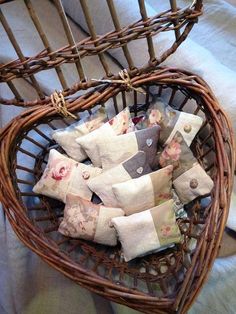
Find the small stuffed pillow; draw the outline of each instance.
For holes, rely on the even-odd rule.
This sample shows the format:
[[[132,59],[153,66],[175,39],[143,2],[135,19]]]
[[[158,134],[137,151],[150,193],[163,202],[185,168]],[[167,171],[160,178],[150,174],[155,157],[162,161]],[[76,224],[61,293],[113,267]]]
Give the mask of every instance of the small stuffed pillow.
[[[75,140],[80,137],[89,133],[98,128],[107,121],[107,116],[105,112],[104,108],[100,108],[99,110],[76,123],[73,124],[66,128],[62,129],[58,129],[52,132],[52,137],[64,150],[69,156],[77,161],[82,161],[86,159],[87,155],[85,151],[77,144]]]
[[[64,235],[75,238],[79,238],[96,242],[97,243],[113,246],[117,245],[117,239],[116,232],[113,226],[111,226],[111,219],[115,217],[119,217],[124,215],[123,209],[118,208],[111,208],[100,205],[94,204],[77,196],[72,194],[68,194],[66,198],[66,205],[64,211],[64,217],[59,227],[58,231]]]
[[[97,142],[119,135],[134,131],[134,125],[131,118],[129,108],[127,107],[117,115],[99,128],[92,132],[75,140],[80,148],[85,151],[87,155],[91,160],[94,166],[101,167],[101,161],[97,145]]]
[[[124,210],[126,215],[130,215],[153,207],[159,205],[164,202],[171,198],[172,194],[171,190],[172,186],[172,176],[173,166],[167,166],[167,167],[135,179],[132,179],[122,183],[116,184],[112,186],[113,193],[114,193],[120,207]]]
[[[38,194],[42,194],[65,202],[67,193],[72,193],[82,197],[85,199],[90,200],[92,196],[92,193],[88,187],[86,182],[90,177],[94,177],[100,174],[103,171],[99,168],[97,168],[90,165],[86,165],[82,163],[79,163],[61,154],[57,151],[55,149],[51,149],[50,151],[47,165],[41,178],[33,188],[33,192]]]
[[[117,231],[120,242],[121,242],[125,261],[127,262],[137,257],[149,254],[164,246],[181,242],[181,236],[179,228],[176,222],[175,214],[173,208],[173,200],[170,200],[158,206],[142,212],[131,215],[132,216],[113,218],[111,221]]]
[[[161,129],[160,136],[160,144],[168,144],[172,139],[178,130],[183,136],[188,146],[190,146],[193,140],[200,128],[202,124],[203,120],[201,117],[188,113],[183,112],[173,109],[172,107],[165,104],[159,99],[155,100],[148,110],[144,118],[135,125],[137,129],[141,129],[147,127],[155,125],[160,125]]]
[[[159,157],[159,163],[161,167],[165,167],[168,165],[173,165],[174,168],[173,173],[173,185],[182,203],[186,204],[193,200],[197,197],[206,195],[210,193],[214,185],[213,181],[210,177],[200,165],[190,149],[187,145],[181,133],[177,132],[169,144],[165,146],[163,151]]]
[[[151,169],[148,164],[146,160],[146,154],[143,152],[138,152],[133,156],[128,159],[122,163],[104,172],[95,178],[91,178],[91,179],[87,181],[89,188],[99,196],[105,206],[118,207],[118,202],[112,190],[112,185],[114,184],[123,182],[131,179],[136,178],[151,172]]]
[[[114,137],[100,139],[97,143],[98,148],[103,170],[104,169],[109,169],[122,162],[133,155],[139,151],[144,151],[147,157],[147,161],[151,168],[154,168],[156,159],[157,149],[157,145],[159,136],[160,126],[153,126],[155,127],[145,129]]]

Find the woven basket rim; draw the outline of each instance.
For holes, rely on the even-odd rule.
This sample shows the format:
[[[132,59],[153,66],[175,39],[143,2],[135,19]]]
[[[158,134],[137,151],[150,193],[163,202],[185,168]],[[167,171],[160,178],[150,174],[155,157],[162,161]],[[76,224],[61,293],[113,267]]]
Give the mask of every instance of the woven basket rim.
[[[20,129],[24,130],[26,126],[30,127],[39,120],[46,116],[52,118],[58,115],[55,108],[49,105],[35,109],[29,109],[11,121],[3,130],[0,136],[1,147],[0,164],[2,165],[0,169],[0,184],[2,188],[0,193],[0,197],[9,220],[14,230],[18,236],[26,245],[43,258],[46,262],[55,267],[67,276],[75,280],[72,275],[64,269],[76,271],[80,274],[76,279],[80,284],[85,285],[88,289],[93,290],[92,284],[105,288],[104,295],[111,293],[113,298],[126,296],[126,300],[135,299],[138,303],[144,300],[150,305],[154,303],[158,306],[170,306],[175,308],[186,307],[195,299],[198,291],[194,291],[194,295],[184,304],[182,300],[185,289],[182,288],[176,299],[170,299],[160,298],[143,295],[137,292],[131,291],[127,288],[119,286],[91,272],[87,273],[84,269],[75,264],[65,255],[59,252],[57,248],[52,241],[40,233],[38,229],[34,227],[24,211],[19,201],[12,182],[12,175],[10,169],[11,161],[8,157],[17,144]],[[207,227],[205,233],[206,237],[212,236],[209,240],[208,261],[202,268],[203,274],[199,276],[197,283],[198,290],[206,279],[206,275],[213,264],[226,221],[230,195],[232,190],[234,157],[233,151],[235,152],[232,128],[230,122],[207,85],[201,78],[187,71],[183,71],[174,68],[161,67],[147,74],[142,74],[132,78],[133,85],[137,87],[149,82],[154,81],[164,85],[182,85],[197,93],[205,100],[214,125],[215,135],[218,147],[217,154],[219,160],[222,160],[222,164],[218,171],[218,176],[217,185],[214,189],[219,198],[214,198],[213,201],[211,215],[216,215],[220,208],[224,208],[219,225],[213,228],[218,228],[217,232],[210,235]],[[86,99],[86,95],[82,95],[67,107],[72,112],[82,109],[87,109],[96,105],[101,99],[106,100],[112,97],[126,88],[120,85],[109,86],[109,84],[102,85],[101,89],[96,89],[95,96],[90,92]],[[229,160],[224,149],[224,143],[227,139],[230,143],[231,153]],[[196,259],[204,248],[205,237],[203,236],[198,247],[198,251],[195,253]],[[45,247],[50,251],[52,255],[43,253],[39,248]],[[60,262],[62,267],[60,270],[55,264],[55,260],[62,259]],[[214,216],[208,216],[210,220]],[[19,218],[21,223],[17,222]],[[127,305],[133,306],[127,302]],[[31,239],[28,238],[30,233]],[[4,195],[8,195],[7,199]]]

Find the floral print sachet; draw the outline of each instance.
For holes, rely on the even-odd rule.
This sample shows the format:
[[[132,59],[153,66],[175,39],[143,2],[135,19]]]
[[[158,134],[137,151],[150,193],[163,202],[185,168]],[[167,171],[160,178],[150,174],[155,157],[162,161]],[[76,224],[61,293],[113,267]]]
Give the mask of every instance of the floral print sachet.
[[[33,188],[33,191],[38,194],[42,194],[65,202],[66,196],[69,193],[73,193],[86,199],[90,201],[92,194],[86,183],[88,179],[100,174],[103,171],[99,168],[97,168],[90,165],[86,165],[82,163],[79,163],[61,154],[57,151],[55,149],[51,149],[50,151],[47,165],[42,176]]]
[[[138,178],[129,180],[122,183],[112,185],[112,190],[115,195],[118,202],[119,207],[123,208],[126,215],[130,215],[139,212],[143,211],[158,205],[170,199],[172,195],[172,176],[173,166],[171,165],[164,168],[143,176]]]
[[[183,136],[188,146],[190,146],[195,136],[199,130],[202,124],[203,120],[201,117],[188,113],[179,111],[174,109],[170,106],[165,104],[160,98],[154,96],[154,99],[151,104],[144,117],[138,121],[135,125],[136,129],[141,129],[158,125],[161,127],[160,138],[160,142],[162,145],[167,144],[171,141],[176,132],[179,131]]]
[[[160,205],[150,209],[137,213],[131,215],[127,217],[121,217],[113,218],[111,221],[117,231],[119,239],[121,243],[125,261],[127,262],[139,256],[141,256],[155,252],[159,248],[181,242],[181,234],[177,224],[173,207],[173,200],[168,200]]]
[[[60,224],[58,231],[66,236],[88,240],[107,245],[114,246],[117,244],[117,238],[115,229],[111,225],[111,219],[115,217],[119,217],[124,215],[123,209],[119,208],[111,208],[100,205],[94,204],[77,196],[72,194],[68,194],[66,198],[66,203],[64,211],[64,217]]]
[[[190,149],[187,145],[181,133],[177,131],[175,135],[169,144],[167,144],[162,152],[159,156],[159,163],[161,167],[165,167],[168,165],[173,165],[173,185],[178,196],[180,200],[184,205],[195,199],[196,197],[206,195],[210,193],[214,185],[213,181],[210,177],[200,165]]]
[[[78,122],[74,123],[67,127],[63,129],[57,129],[52,132],[52,137],[64,150],[67,154],[69,156],[77,161],[82,161],[86,159],[87,155],[83,148],[79,147],[75,140],[80,137],[85,135],[93,131],[98,128],[105,123],[108,119],[106,114],[104,108],[100,108],[100,109],[82,119]]]
[[[193,166],[197,161],[190,149],[187,145],[181,133],[180,132],[176,132],[175,136],[173,138],[170,143],[165,146],[163,151],[162,152],[159,156],[159,163],[162,168],[167,166],[168,165],[172,165],[174,168],[173,175],[173,179],[176,179],[178,177]]]

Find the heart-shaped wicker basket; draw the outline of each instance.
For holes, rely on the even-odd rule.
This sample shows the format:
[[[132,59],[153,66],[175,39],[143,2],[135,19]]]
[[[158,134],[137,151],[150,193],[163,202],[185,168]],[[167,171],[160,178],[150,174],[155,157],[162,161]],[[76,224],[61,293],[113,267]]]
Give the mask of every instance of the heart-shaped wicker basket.
[[[113,1],[107,1],[116,30],[103,36],[96,36],[86,1],[80,1],[87,21],[91,37],[76,45],[80,54],[75,54],[75,47],[71,45],[56,52],[43,51],[35,57],[16,60],[1,67],[1,82],[7,82],[12,88],[12,80],[18,77],[33,77],[34,73],[69,62],[75,62],[79,70],[81,81],[62,93],[67,98],[67,109],[79,118],[79,113],[85,110],[90,110],[95,106],[103,106],[114,114],[129,105],[134,116],[148,109],[153,92],[166,99],[171,107],[183,111],[191,112],[204,118],[204,124],[191,145],[192,150],[197,159],[214,181],[214,188],[206,204],[200,197],[186,207],[188,217],[177,219],[184,241],[173,247],[145,257],[138,258],[126,264],[120,256],[120,247],[111,248],[85,241],[65,237],[57,232],[59,221],[63,214],[63,204],[47,197],[35,195],[31,188],[40,177],[45,167],[50,149],[58,147],[51,137],[51,131],[74,122],[71,117],[61,117],[56,107],[52,105],[50,97],[46,97],[32,101],[23,100],[16,96],[13,100],[0,98],[1,104],[13,104],[21,106],[33,106],[10,122],[0,133],[0,181],[1,187],[0,198],[8,218],[14,230],[23,243],[44,259],[47,263],[82,286],[111,300],[147,313],[182,313],[187,311],[195,299],[207,276],[218,251],[227,216],[232,186],[234,163],[234,151],[232,130],[228,119],[206,83],[199,76],[178,69],[156,66],[177,48],[193,25],[201,11],[201,1],[196,1],[188,8],[181,10],[177,8],[175,1],[170,1],[171,9],[151,18],[147,17],[144,1],[139,1],[142,20],[122,29],[119,24]],[[130,66],[128,71],[130,78],[129,82],[117,83],[118,75],[108,78],[114,82],[85,80],[81,65],[82,56],[97,54],[103,64],[104,52],[117,47],[122,47],[126,57],[129,56],[127,42],[147,37],[150,59],[146,67],[140,69]],[[154,55],[152,36],[168,28],[176,34],[175,44],[157,60]],[[39,23],[32,7],[31,2],[27,0],[26,4],[34,22]],[[135,88],[142,87],[147,94],[140,98]],[[56,8],[61,9],[60,1],[55,1]],[[85,91],[79,95],[75,93],[81,90]]]

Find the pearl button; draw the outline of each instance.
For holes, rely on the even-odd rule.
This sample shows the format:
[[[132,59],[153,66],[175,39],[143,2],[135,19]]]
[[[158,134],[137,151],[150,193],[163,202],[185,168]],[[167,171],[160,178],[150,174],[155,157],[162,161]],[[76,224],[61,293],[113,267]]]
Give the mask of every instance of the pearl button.
[[[83,171],[82,176],[85,180],[89,179],[90,175],[88,171]]]
[[[184,127],[184,131],[187,133],[190,133],[192,129],[191,125],[190,124],[186,124]]]
[[[190,183],[190,187],[193,189],[197,188],[198,184],[198,183],[197,179],[191,179]]]

